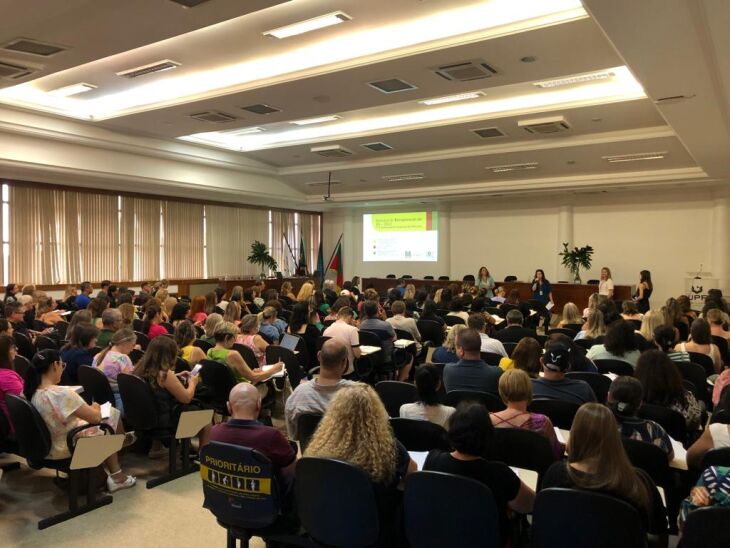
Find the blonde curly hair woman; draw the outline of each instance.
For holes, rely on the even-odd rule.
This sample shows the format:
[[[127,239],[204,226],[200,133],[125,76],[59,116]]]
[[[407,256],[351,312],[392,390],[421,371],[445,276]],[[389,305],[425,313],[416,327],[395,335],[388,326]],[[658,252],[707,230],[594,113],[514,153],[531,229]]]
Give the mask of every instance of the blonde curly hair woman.
[[[394,437],[389,424],[388,415],[379,397],[372,387],[361,383],[356,384],[341,389],[332,400],[320,424],[308,445],[306,456],[341,459],[362,468],[374,483],[394,487],[409,473],[416,470],[416,464],[410,458],[406,449]]]

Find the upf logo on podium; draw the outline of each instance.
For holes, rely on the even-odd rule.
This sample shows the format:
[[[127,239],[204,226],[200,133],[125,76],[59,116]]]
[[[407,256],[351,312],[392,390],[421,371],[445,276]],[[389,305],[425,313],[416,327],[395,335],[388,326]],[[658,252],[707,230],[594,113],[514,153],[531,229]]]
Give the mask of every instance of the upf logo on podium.
[[[707,272],[702,272],[702,265],[700,265],[700,269],[694,276],[685,278],[685,294],[689,299],[693,310],[701,311],[704,306],[708,291],[713,288],[718,287],[719,281],[717,278],[711,278],[711,273]]]

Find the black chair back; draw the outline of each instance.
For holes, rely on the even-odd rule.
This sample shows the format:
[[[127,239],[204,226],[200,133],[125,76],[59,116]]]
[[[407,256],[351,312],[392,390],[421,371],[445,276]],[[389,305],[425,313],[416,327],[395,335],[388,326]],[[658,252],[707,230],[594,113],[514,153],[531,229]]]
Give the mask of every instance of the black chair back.
[[[144,380],[134,375],[122,373],[117,376],[117,382],[125,413],[125,421],[128,422],[132,429],[138,431],[147,431],[154,430],[158,425],[158,410],[156,400],[151,388]]]
[[[443,327],[437,322],[430,320],[417,320],[417,326],[421,336],[422,341],[430,341],[437,347],[443,344],[445,337]]]
[[[434,276],[432,275],[427,275],[422,279],[429,280],[433,280],[434,278]]]
[[[707,376],[710,376],[716,374],[714,363],[711,357],[707,355],[695,352],[689,352],[690,361],[703,367]]]
[[[412,548],[440,548],[457,545],[461,548],[488,548],[501,546],[498,511],[491,490],[483,484],[470,478],[439,472],[423,471],[412,474],[407,478],[404,496],[404,515],[406,535]],[[454,500],[458,500],[459,504],[454,504]]]
[[[203,399],[214,407],[217,411],[227,415],[226,402],[231,391],[236,384],[236,380],[229,367],[225,364],[212,360],[205,359],[200,362],[201,368],[199,373],[202,383],[207,389],[207,394]]]
[[[720,336],[712,335],[712,342],[717,346],[721,356],[724,364],[730,363],[730,357],[728,349],[728,340]]]
[[[79,382],[84,389],[82,396],[87,403],[95,402],[101,404],[108,402],[115,406],[115,398],[108,379],[104,373],[97,368],[84,365],[79,365],[77,372]]]
[[[166,329],[169,334],[173,334],[175,329],[174,327],[171,323],[165,322],[161,322],[160,325]]]
[[[502,342],[503,346],[509,357],[512,357],[512,354],[518,343],[512,342]]]
[[[730,447],[722,447],[724,448],[713,449],[706,452],[702,458],[700,468],[702,471],[711,466],[719,466],[730,467]]]
[[[686,422],[683,416],[677,411],[666,407],[645,403],[639,408],[638,417],[645,419],[652,420],[660,424],[673,439],[683,444],[687,443],[687,433]]]
[[[602,548],[646,548],[646,537],[638,511],[627,502],[601,493],[584,490],[557,488],[549,488],[539,492],[536,498],[533,513],[533,548],[553,548],[559,546]]]
[[[490,412],[503,411],[506,407],[500,398],[495,394],[484,392],[476,391],[454,390],[447,393],[444,398],[444,405],[455,407],[460,403],[464,401],[475,401],[485,406]]]
[[[297,462],[296,469],[295,497],[299,517],[302,525],[310,537],[320,544],[340,548],[364,548],[374,545],[379,537],[380,527],[375,494],[370,480],[367,474],[357,466],[339,460],[310,457],[304,457]]]
[[[332,338],[332,337],[322,335],[318,337],[317,342],[316,348],[317,352],[319,352],[326,341]]]
[[[690,512],[684,525],[681,539],[678,544],[678,548],[706,548],[711,547],[730,546],[730,508],[717,506],[699,508]]]
[[[278,484],[270,460],[259,452],[251,448],[213,441],[200,449],[200,473],[203,485],[204,500],[203,507],[211,511],[223,526],[245,529],[259,529],[272,524],[278,516],[281,504]],[[245,473],[236,471],[246,469]]]
[[[318,426],[322,418],[322,415],[305,413],[301,415],[297,418],[297,432],[301,453],[304,454],[308,445]]]
[[[634,467],[642,469],[649,475],[656,485],[664,486],[668,486],[670,482],[670,470],[667,459],[666,453],[658,446],[640,440],[630,439],[622,437],[622,443],[629,459]]]
[[[395,279],[396,277],[396,275],[394,274],[387,274],[386,277],[388,279]]]
[[[136,339],[137,337],[136,343],[140,345],[141,349],[144,351],[146,351],[150,341],[148,336],[147,335],[140,331],[135,331]]]
[[[133,364],[136,364],[144,355],[144,351],[139,349],[132,349],[129,354],[129,357]]]
[[[594,345],[598,343],[594,340],[596,339],[588,338],[582,338],[584,339],[580,339],[574,340],[574,343],[578,346],[579,346],[587,350],[589,349]]]
[[[255,369],[259,367],[258,362],[254,353],[251,348],[243,344],[235,343],[232,348],[233,350],[238,352],[246,363],[250,369]]]
[[[444,315],[444,320],[447,326],[461,325],[465,325],[466,323],[463,318],[459,316],[451,315],[446,315],[445,317]]]
[[[415,340],[413,336],[410,332],[400,329],[395,328],[394,331],[397,339],[411,340]]]
[[[429,421],[417,420],[402,418],[391,418],[390,423],[396,438],[410,451],[429,451],[433,449],[450,450],[450,446],[447,437],[446,430],[442,427]]]
[[[35,340],[36,348],[39,351],[47,349],[58,350],[58,345],[56,341],[49,337],[44,335],[38,335]]]
[[[51,450],[51,437],[45,422],[38,412],[30,403],[21,397],[6,393],[5,400],[10,418],[15,430],[15,436],[18,448],[18,455],[27,459],[30,467],[39,468]]]
[[[203,352],[207,354],[208,350],[210,350],[214,345],[210,342],[199,339],[195,339],[192,344],[194,346],[199,348],[204,351]]]
[[[450,276],[442,275],[438,277],[439,282],[440,281],[448,281]]]
[[[14,369],[19,376],[24,379],[26,374],[28,370],[31,366],[31,363],[29,359],[17,353],[13,365]]]
[[[691,382],[693,386],[692,393],[698,401],[704,401],[708,409],[711,402],[710,392],[707,389],[707,376],[703,367],[697,364],[689,362],[674,362],[684,380]]]
[[[23,356],[31,361],[35,353],[35,348],[29,337],[22,333],[17,331],[13,331],[13,336],[16,346],[18,354]]]
[[[528,410],[535,413],[539,413],[548,416],[554,425],[561,429],[570,430],[575,416],[580,406],[579,404],[573,402],[557,400],[550,400],[545,399],[541,400],[535,400],[528,405]]]
[[[610,378],[600,373],[586,372],[567,372],[565,377],[583,381],[590,385],[599,403],[606,404],[609,389],[612,382]]]
[[[508,465],[537,472],[538,476],[538,488],[541,483],[543,476],[547,470],[555,461],[555,455],[548,439],[544,436],[536,432],[521,428],[496,428],[494,434],[494,442],[492,450],[492,459],[501,461]]]
[[[509,275],[504,278],[504,282],[513,282],[517,281],[517,277],[513,275]]]
[[[634,376],[634,369],[628,362],[612,359],[597,359],[593,361],[600,373],[613,373],[620,376]]]
[[[135,332],[141,332],[144,324],[143,320],[139,318],[134,318],[132,321],[132,327]]]
[[[501,360],[504,356],[500,354],[489,352],[480,352],[481,359],[488,365],[494,366],[498,366]]]
[[[577,333],[577,330],[572,329],[565,327],[567,328],[552,328],[548,330],[547,335],[549,336],[555,334],[562,334],[567,336],[573,339]]]
[[[269,345],[266,350],[265,355],[267,364],[274,364],[281,360],[284,364],[286,372],[289,378],[292,389],[296,388],[302,380],[307,378],[305,372],[301,369],[299,361],[296,354],[289,349],[276,345]]]
[[[390,417],[399,417],[399,412],[401,405],[415,402],[417,398],[416,387],[412,384],[403,382],[386,380],[379,382],[375,385],[375,389],[382,401]]]

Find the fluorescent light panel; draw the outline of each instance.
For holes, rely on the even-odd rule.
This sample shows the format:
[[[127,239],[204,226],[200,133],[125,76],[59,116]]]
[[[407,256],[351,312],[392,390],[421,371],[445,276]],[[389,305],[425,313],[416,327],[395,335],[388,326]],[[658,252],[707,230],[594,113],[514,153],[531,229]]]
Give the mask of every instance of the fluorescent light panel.
[[[342,118],[337,115],[331,115],[329,116],[324,116],[306,119],[301,120],[291,121],[289,123],[299,126],[303,126],[316,124],[335,121]]]
[[[662,152],[654,152],[630,154],[621,155],[605,156],[601,158],[610,163],[621,163],[639,161],[664,159],[668,153],[666,150]]]
[[[600,72],[553,80],[538,82],[534,84],[537,87],[547,89],[584,83],[610,79],[615,75],[611,72],[606,71],[604,72]]]
[[[382,179],[388,182],[395,182],[416,180],[420,180],[425,178],[424,173],[413,173],[409,174],[391,175],[382,176]]]
[[[494,173],[529,170],[537,168],[539,164],[536,162],[526,162],[528,163],[513,164],[490,166],[486,167],[485,169],[493,172]]]
[[[265,131],[265,129],[261,127],[248,127],[250,128],[245,128],[234,130],[227,132],[230,135],[240,136],[241,135],[248,135]]]
[[[343,12],[338,11],[310,19],[264,32],[263,35],[268,36],[272,36],[276,38],[281,39],[306,33],[342,23],[353,19]]]
[[[68,97],[93,90],[94,89],[98,89],[96,85],[85,83],[78,83],[63,87],[52,90],[47,93],[55,97]]]
[[[479,98],[482,97],[486,94],[480,90],[475,92],[470,92],[435,98],[419,101],[419,103],[425,105],[429,106],[461,101]]]

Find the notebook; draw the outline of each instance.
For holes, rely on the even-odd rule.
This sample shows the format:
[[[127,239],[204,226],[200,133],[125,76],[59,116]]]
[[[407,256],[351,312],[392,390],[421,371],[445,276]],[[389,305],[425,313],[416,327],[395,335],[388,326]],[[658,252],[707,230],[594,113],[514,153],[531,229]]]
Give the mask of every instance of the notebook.
[[[285,333],[280,341],[280,346],[289,350],[293,352],[295,349],[299,341],[298,337]]]

